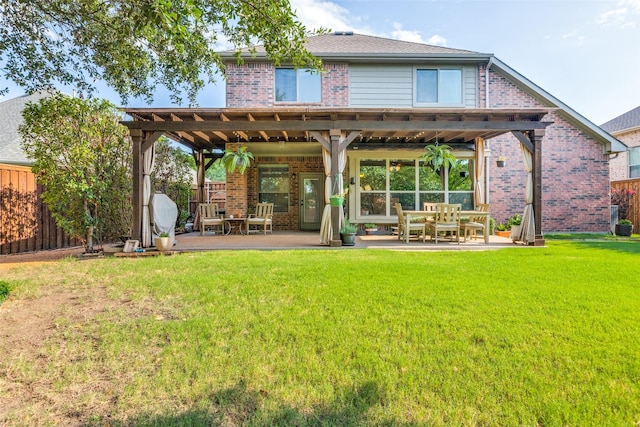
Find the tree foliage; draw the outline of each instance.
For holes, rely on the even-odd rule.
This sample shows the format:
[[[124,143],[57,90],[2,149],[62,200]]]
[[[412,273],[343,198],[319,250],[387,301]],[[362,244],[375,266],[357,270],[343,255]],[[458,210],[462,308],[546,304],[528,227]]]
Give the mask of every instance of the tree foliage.
[[[0,66],[5,77],[30,91],[51,87],[57,83],[73,86],[89,95],[94,89],[93,82],[103,80],[120,95],[125,104],[129,97],[141,97],[150,103],[155,89],[159,83],[168,89],[174,102],[180,104],[184,93],[192,105],[206,82],[214,82],[216,70],[225,71],[220,55],[214,50],[217,43],[225,39],[232,44],[239,58],[240,49],[260,41],[264,46],[268,56],[277,65],[287,61],[298,67],[321,69],[320,61],[303,48],[307,30],[296,18],[288,0],[139,0],[133,1],[111,0],[0,0]]]
[[[84,242],[87,251],[93,251],[93,237],[100,242],[128,235],[128,229],[131,222],[131,196],[132,180],[130,172],[131,146],[127,129],[119,123],[120,115],[112,104],[104,100],[84,100],[59,94],[55,94],[36,103],[28,103],[23,112],[24,124],[19,128],[25,153],[35,162],[31,168],[45,188],[42,198],[49,208],[57,224],[73,237],[77,237]]]

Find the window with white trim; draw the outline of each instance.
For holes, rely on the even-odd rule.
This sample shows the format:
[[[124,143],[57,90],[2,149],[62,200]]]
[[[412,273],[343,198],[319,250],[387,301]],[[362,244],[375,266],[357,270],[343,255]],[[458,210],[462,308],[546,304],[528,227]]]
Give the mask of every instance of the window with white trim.
[[[629,149],[629,178],[636,178],[640,177],[640,147],[633,147]]]
[[[275,73],[275,102],[321,102],[321,75],[316,71],[310,69],[276,68]]]
[[[460,106],[463,104],[462,97],[462,69],[458,68],[417,68],[415,71],[415,103],[418,105],[441,105]]]
[[[358,159],[359,183],[358,200],[359,218],[370,215],[377,216],[392,216],[396,215],[395,203],[400,203],[405,210],[422,210],[423,202],[450,203],[460,203],[463,210],[472,210],[474,205],[473,176],[473,159],[458,158],[454,167],[449,170],[443,170],[441,174],[437,173],[430,167],[423,167],[423,162],[416,159],[397,159],[393,158],[385,159]]]

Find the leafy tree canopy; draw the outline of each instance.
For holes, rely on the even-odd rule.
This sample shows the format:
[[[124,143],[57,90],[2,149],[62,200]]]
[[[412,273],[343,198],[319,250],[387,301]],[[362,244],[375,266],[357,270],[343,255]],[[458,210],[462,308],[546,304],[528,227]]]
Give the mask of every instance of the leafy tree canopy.
[[[50,209],[57,224],[73,237],[82,239],[88,252],[93,251],[94,236],[98,241],[113,240],[127,234],[131,221],[131,196],[132,180],[129,166],[131,162],[131,147],[127,129],[119,123],[121,117],[114,105],[104,100],[93,99],[86,100],[55,94],[36,103],[28,103],[23,112],[24,124],[19,127],[25,153],[34,160],[32,169],[45,188],[42,198]]]
[[[207,82],[214,83],[216,69],[225,72],[220,55],[213,50],[222,37],[233,45],[240,61],[240,48],[253,45],[260,41],[272,61],[277,65],[290,61],[295,67],[321,68],[321,63],[304,48],[306,29],[296,18],[288,0],[139,0],[133,1],[111,0],[1,0],[0,5],[0,68],[5,77],[31,92],[59,84],[73,86],[89,95],[94,89],[94,81],[103,80],[120,95],[125,104],[129,97],[139,97],[150,103],[155,89],[159,83],[168,89],[174,102],[182,104],[182,94],[186,94],[190,103],[194,104],[198,93]]]

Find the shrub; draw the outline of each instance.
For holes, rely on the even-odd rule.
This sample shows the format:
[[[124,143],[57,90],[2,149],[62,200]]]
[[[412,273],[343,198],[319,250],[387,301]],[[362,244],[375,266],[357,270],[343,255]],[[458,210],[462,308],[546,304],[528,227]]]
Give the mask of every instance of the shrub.
[[[8,296],[10,292],[10,290],[9,283],[5,281],[0,281],[0,302],[4,301]]]
[[[350,223],[348,218],[345,218],[342,226],[340,230],[340,233],[356,233],[357,231],[357,226],[353,224]]]

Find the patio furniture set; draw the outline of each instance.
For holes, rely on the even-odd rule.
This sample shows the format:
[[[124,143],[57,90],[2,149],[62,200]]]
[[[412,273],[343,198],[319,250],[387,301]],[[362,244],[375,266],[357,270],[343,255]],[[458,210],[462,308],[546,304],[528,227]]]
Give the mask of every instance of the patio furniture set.
[[[468,239],[478,239],[478,232],[482,233],[485,243],[489,244],[490,217],[489,204],[479,204],[475,210],[462,210],[460,204],[428,203],[423,203],[423,210],[403,210],[401,203],[395,203],[398,219],[397,233],[399,240],[409,243],[410,237],[422,238],[422,242],[426,242],[426,235],[429,234],[430,238],[437,244],[439,239],[446,238],[451,241],[455,240],[459,245],[461,232],[463,235],[463,243]]]
[[[207,228],[212,228],[216,233],[219,228],[221,234],[240,234],[247,235],[251,233],[258,233],[263,232],[263,234],[272,233],[272,222],[274,203],[259,203],[256,205],[255,214],[250,214],[246,217],[234,217],[232,214],[226,217],[219,213],[218,205],[215,203],[201,203],[199,206],[199,216],[200,234],[203,236]]]

